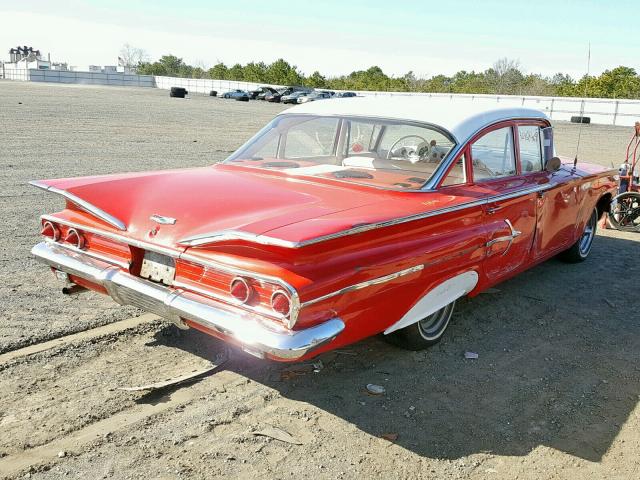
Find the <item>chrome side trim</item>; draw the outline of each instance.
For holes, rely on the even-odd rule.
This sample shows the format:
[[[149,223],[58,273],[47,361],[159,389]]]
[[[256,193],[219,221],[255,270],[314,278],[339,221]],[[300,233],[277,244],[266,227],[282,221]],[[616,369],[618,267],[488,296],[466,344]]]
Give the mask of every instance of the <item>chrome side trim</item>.
[[[303,308],[325,300],[333,297],[372,286],[388,282],[403,276],[423,270],[424,265],[420,264],[397,272],[373,279],[349,286],[314,299],[302,303],[301,307]]]
[[[119,303],[135,305],[169,319],[179,324],[185,319],[222,334],[237,342],[248,352],[261,357],[268,355],[283,360],[295,360],[336,338],[345,328],[344,322],[336,317],[315,326],[295,331],[282,328],[260,317],[237,308],[209,300],[201,296],[154,283],[134,276],[104,262],[88,257],[84,252],[78,253],[59,248],[59,245],[43,242],[33,247],[32,254],[40,261],[61,271],[81,277],[104,286],[111,297]]]
[[[171,217],[162,216],[160,215],[154,214],[149,217],[150,219],[151,220],[159,224],[164,225],[173,225],[176,223],[176,219]]]
[[[104,221],[114,227],[122,231],[126,231],[127,229],[126,225],[120,220],[92,204],[71,193],[59,188],[48,186],[40,182],[34,181],[30,181],[29,184],[36,187],[52,193],[57,194],[62,196],[80,208],[94,216]]]
[[[263,235],[259,235],[238,230],[223,230],[215,232],[199,234],[181,239],[178,243],[185,246],[193,247],[233,240],[244,240],[256,243],[267,245],[279,246],[287,248],[296,248],[296,243]]]
[[[373,223],[360,225],[356,227],[298,242],[289,241],[268,236],[263,234],[259,235],[237,230],[226,230],[201,234],[181,239],[178,244],[193,247],[217,243],[232,240],[243,240],[264,245],[278,246],[288,248],[301,248],[334,239],[357,234],[377,229],[432,217],[487,204],[520,196],[547,190],[554,186],[547,184],[519,190],[505,194],[490,196],[483,199],[430,211]]]

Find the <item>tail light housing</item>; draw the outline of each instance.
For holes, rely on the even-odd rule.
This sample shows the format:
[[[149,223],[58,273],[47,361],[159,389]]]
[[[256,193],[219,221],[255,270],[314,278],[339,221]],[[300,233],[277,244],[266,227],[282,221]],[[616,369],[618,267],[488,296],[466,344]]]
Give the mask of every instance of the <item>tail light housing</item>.
[[[83,235],[79,231],[74,228],[70,228],[67,232],[64,241],[74,246],[79,249],[84,249],[85,245],[85,239]]]
[[[277,290],[272,294],[271,299],[271,304],[272,310],[280,316],[284,317],[288,317],[291,312],[291,298],[282,290]]]
[[[239,302],[243,304],[247,303],[253,294],[253,289],[245,279],[241,277],[236,277],[231,281],[229,290],[232,297]]]
[[[54,241],[58,241],[60,238],[60,231],[51,221],[45,221],[42,228],[40,234],[51,239]]]

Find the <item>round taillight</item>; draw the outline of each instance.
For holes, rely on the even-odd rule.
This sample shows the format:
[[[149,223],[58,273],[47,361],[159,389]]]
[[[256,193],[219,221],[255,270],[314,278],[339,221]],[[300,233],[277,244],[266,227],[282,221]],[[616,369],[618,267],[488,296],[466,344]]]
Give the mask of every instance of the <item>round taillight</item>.
[[[237,277],[232,280],[230,287],[230,294],[237,300],[241,303],[246,303],[249,299],[251,295],[252,290],[247,281],[241,277]]]
[[[79,249],[83,249],[85,245],[85,240],[81,233],[74,228],[70,228],[67,233],[65,237],[64,241],[74,246]]]
[[[41,235],[45,236],[55,241],[58,241],[60,237],[60,232],[58,228],[52,223],[47,220],[43,225],[43,227],[41,231]]]
[[[290,314],[291,306],[291,300],[287,294],[282,291],[278,290],[272,294],[271,299],[271,305],[273,310],[280,315],[286,317]]]

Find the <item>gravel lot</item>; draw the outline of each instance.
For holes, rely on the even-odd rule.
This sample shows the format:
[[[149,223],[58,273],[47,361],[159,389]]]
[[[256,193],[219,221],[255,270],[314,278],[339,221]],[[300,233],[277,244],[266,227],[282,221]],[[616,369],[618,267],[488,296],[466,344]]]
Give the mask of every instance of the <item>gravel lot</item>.
[[[156,393],[125,392],[117,387],[151,383],[205,367],[225,350],[222,345],[194,331],[183,332],[150,316],[125,330],[92,333],[94,328],[141,314],[134,308],[123,308],[101,296],[63,297],[49,272],[30,258],[29,248],[38,241],[38,215],[61,208],[63,201],[26,185],[32,179],[207,165],[222,159],[283,108],[262,102],[243,103],[200,96],[172,100],[164,90],[60,86],[0,81],[1,246],[0,299],[0,399],[0,475],[9,478],[228,478],[489,478],[600,478],[631,479],[640,477],[640,317],[635,310],[634,282],[622,281],[640,274],[640,236],[608,230],[598,235],[589,261],[573,266],[551,260],[501,285],[495,291],[461,303],[444,341],[430,351],[414,353],[396,349],[375,338],[321,357],[323,367],[316,373],[311,365],[284,365],[261,362],[231,350],[221,370],[193,382]],[[608,166],[619,163],[631,129],[585,124],[582,133],[581,158]],[[558,154],[574,156],[578,126],[559,123],[555,132]],[[299,445],[254,434],[274,426],[291,434]],[[16,349],[61,337],[58,345],[24,357]],[[386,386],[384,396],[368,396],[364,388],[368,382]],[[479,352],[479,360],[464,360],[464,351]]]

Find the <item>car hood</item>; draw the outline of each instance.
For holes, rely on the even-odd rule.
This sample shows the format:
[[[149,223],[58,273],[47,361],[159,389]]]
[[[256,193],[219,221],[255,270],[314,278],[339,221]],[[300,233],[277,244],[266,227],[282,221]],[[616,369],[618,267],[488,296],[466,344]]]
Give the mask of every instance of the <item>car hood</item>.
[[[215,232],[234,230],[257,235],[295,223],[322,217],[381,201],[380,195],[375,191],[301,180],[295,181],[281,174],[254,169],[223,165],[213,167],[168,171],[48,180],[39,182],[41,187],[54,187],[70,194],[118,219],[126,225],[125,236],[173,248],[180,248],[179,241],[187,237]],[[176,223],[161,225],[151,219],[153,215],[174,218]]]

